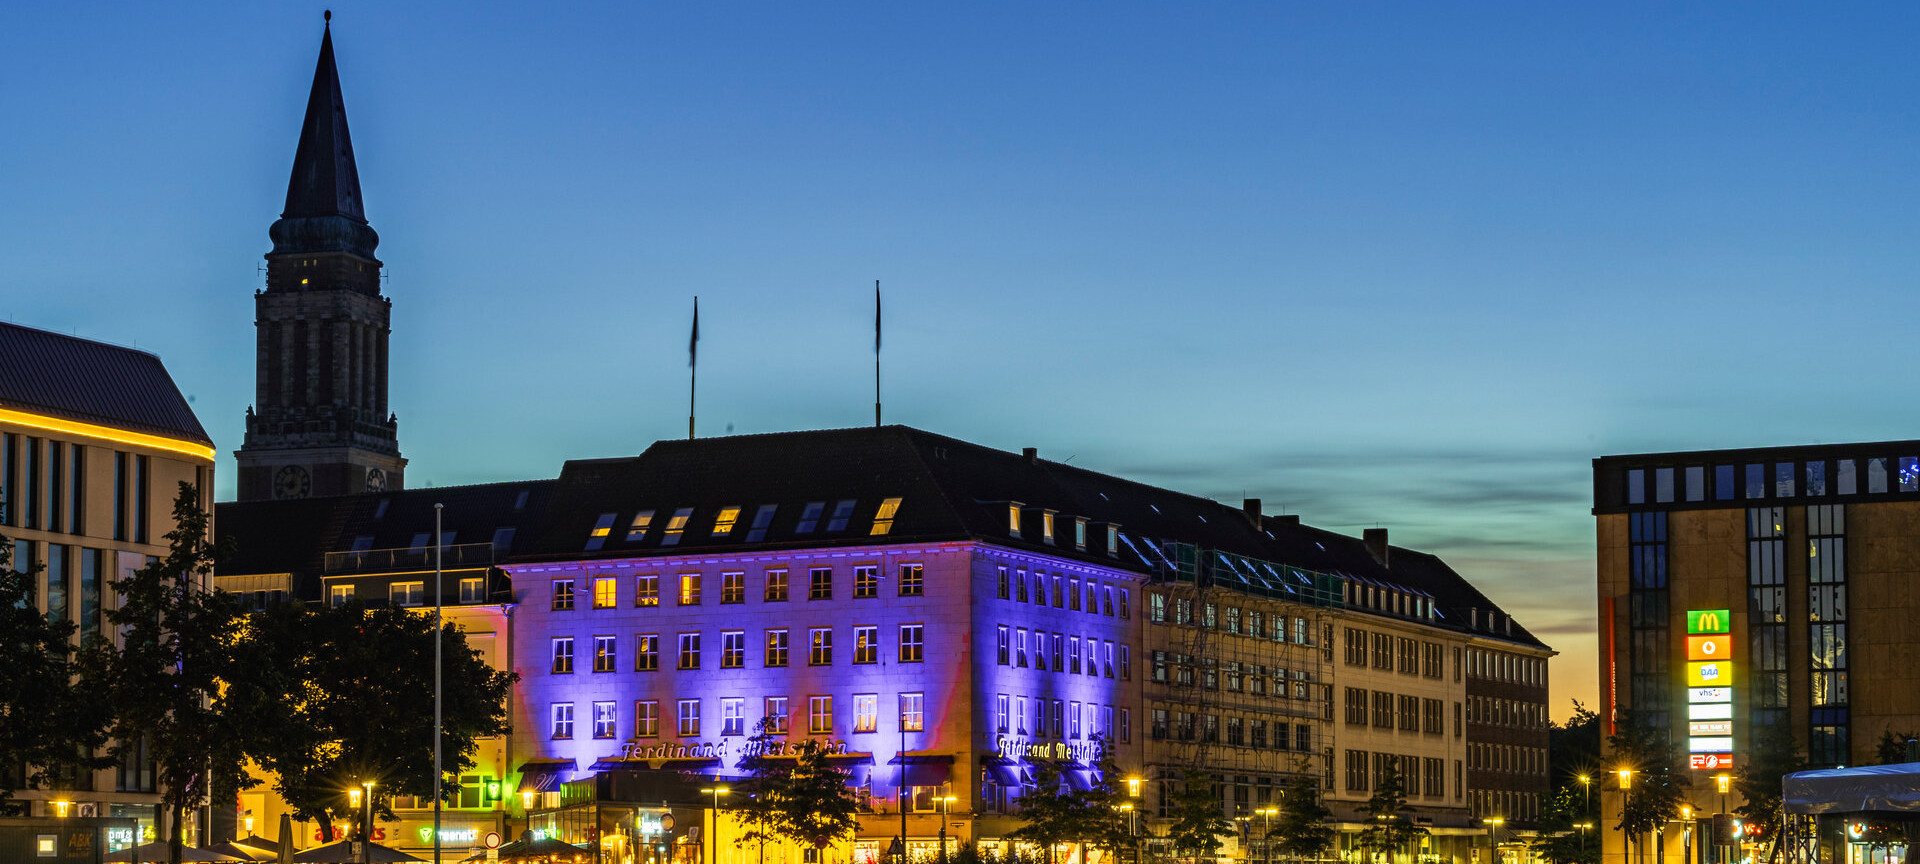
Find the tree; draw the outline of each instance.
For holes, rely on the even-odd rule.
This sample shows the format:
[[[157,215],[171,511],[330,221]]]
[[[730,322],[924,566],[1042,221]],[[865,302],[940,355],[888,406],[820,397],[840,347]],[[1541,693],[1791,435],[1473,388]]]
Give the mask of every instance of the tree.
[[[772,752],[781,745],[767,732],[765,720],[751,742],[745,762],[749,775],[742,798],[746,803],[735,809],[751,828],[736,843],[782,839],[821,850],[854,832],[859,806],[845,771],[833,765],[827,747],[816,739],[804,739],[784,747],[786,754]]]
[[[1121,786],[1120,772],[1104,737],[1096,735],[1094,741],[1097,753],[1091,786],[1083,791],[1073,789],[1060,766],[1052,762],[1041,762],[1037,768],[1035,789],[1021,798],[1021,816],[1026,824],[1007,835],[1012,839],[1042,846],[1051,860],[1055,846],[1066,843],[1080,843],[1114,852],[1131,842],[1130,821],[1120,806],[1128,800]]]
[[[1066,786],[1066,780],[1058,763],[1051,760],[1036,760],[1034,774],[1034,787],[1020,797],[1020,815],[1024,824],[1005,836],[1014,841],[1035,844],[1044,850],[1047,862],[1053,860],[1055,847],[1074,840],[1082,820],[1080,803]]]
[[[1791,728],[1785,722],[1762,725],[1748,749],[1746,761],[1735,773],[1733,789],[1744,802],[1735,812],[1745,824],[1757,826],[1761,841],[1771,847],[1776,846],[1781,826],[1780,813],[1782,794],[1782,778],[1786,775],[1803,769],[1805,764]]]
[[[1322,802],[1317,780],[1310,774],[1308,764],[1296,765],[1296,773],[1281,791],[1279,806],[1278,847],[1283,854],[1299,859],[1315,859],[1324,854],[1334,842],[1335,830],[1327,824],[1333,813]]]
[[[1573,712],[1565,724],[1549,725],[1550,780],[1555,787],[1577,784],[1580,776],[1595,778],[1600,764],[1601,727],[1598,715],[1584,706],[1579,700],[1572,700]]]
[[[1679,768],[1677,748],[1670,741],[1666,727],[1655,727],[1641,711],[1623,710],[1619,715],[1615,734],[1607,739],[1614,758],[1633,771],[1631,784],[1624,798],[1621,817],[1616,827],[1639,849],[1641,837],[1677,816],[1682,802],[1682,789],[1691,783]]]
[[[1170,809],[1174,821],[1167,831],[1176,855],[1194,858],[1213,857],[1222,846],[1221,837],[1232,830],[1232,825],[1223,814],[1219,794],[1214,791],[1212,778],[1204,772],[1190,768],[1182,772],[1178,790],[1173,793]]]
[[[1403,778],[1394,762],[1389,760],[1379,778],[1372,796],[1362,805],[1361,812],[1368,818],[1368,827],[1362,830],[1359,841],[1362,847],[1384,855],[1391,861],[1394,854],[1427,832],[1413,823],[1408,814],[1414,809],[1407,803]]]
[[[209,516],[198,506],[198,493],[192,484],[181,482],[173,507],[174,529],[166,534],[168,554],[124,579],[111,582],[120,604],[105,616],[120,632],[120,646],[105,638],[84,649],[83,673],[96,683],[96,694],[114,712],[109,728],[117,756],[144,740],[154,762],[164,810],[172,814],[169,857],[177,864],[181,853],[181,826],[187,811],[207,801],[215,780],[223,782],[223,792],[237,790],[249,784],[242,771],[246,716],[228,709],[223,699],[223,676],[235,663],[234,649],[241,621],[241,604],[228,594],[207,589],[204,583],[220,553],[211,536]]]
[[[100,701],[81,697],[82,690],[72,685],[78,670],[71,641],[76,627],[71,621],[39,613],[35,599],[37,570],[22,572],[12,568],[12,542],[0,534],[0,656],[7,660],[0,664],[0,767],[0,810],[2,816],[17,811],[9,802],[15,789],[34,789],[59,784],[70,771],[104,767],[104,760],[92,756],[105,742],[106,718]]]
[[[434,627],[432,617],[399,606],[372,609],[356,604],[318,608],[285,603],[253,615],[240,646],[244,656],[259,659],[236,668],[228,702],[268,717],[250,731],[248,751],[274,776],[274,786],[300,820],[319,820],[324,837],[333,837],[333,820],[356,817],[342,791],[367,780],[375,781],[373,809],[384,819],[394,819],[389,801],[396,795],[433,799],[433,715],[420,709],[420,697],[433,691]],[[510,730],[504,699],[517,675],[490,668],[455,625],[442,623],[442,800],[452,800],[459,790],[455,778],[472,768],[478,739],[503,735]]]
[[[1886,765],[1907,763],[1914,760],[1909,758],[1907,751],[1908,742],[1920,737],[1920,733],[1910,732],[1898,733],[1888,730],[1883,733],[1876,746],[1876,764]]]
[[[1542,857],[1555,864],[1597,864],[1600,852],[1598,838],[1591,836],[1591,826],[1597,823],[1597,810],[1588,790],[1581,788],[1577,781],[1571,784],[1558,787],[1546,797],[1536,828],[1540,838],[1534,847]]]

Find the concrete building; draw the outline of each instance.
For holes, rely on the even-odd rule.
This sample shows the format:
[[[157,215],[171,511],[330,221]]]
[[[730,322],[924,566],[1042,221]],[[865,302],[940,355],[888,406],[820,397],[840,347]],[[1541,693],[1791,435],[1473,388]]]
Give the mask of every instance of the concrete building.
[[[1738,797],[1719,794],[1714,778],[1735,772],[1764,727],[1784,727],[1814,766],[1869,764],[1884,733],[1907,734],[1920,727],[1920,674],[1911,625],[1920,607],[1911,588],[1920,574],[1920,442],[1906,441],[1611,456],[1593,461],[1601,637],[1602,722],[1609,733],[1629,709],[1665,731],[1686,755],[1692,783],[1687,802],[1697,817],[1742,805]],[[1703,835],[1699,827],[1675,824],[1658,838],[1665,855],[1682,855],[1687,841]],[[1618,824],[1621,795],[1611,772],[1601,791],[1605,824]],[[1626,851],[1620,831],[1600,831],[1608,861],[1621,861]]]
[[[76,623],[75,645],[109,634],[103,615],[118,603],[108,583],[125,578],[167,551],[165,535],[173,529],[171,506],[182,482],[198,490],[201,507],[210,507],[214,462],[213,445],[159,359],[144,352],[0,322],[0,534],[10,542],[13,568],[28,572],[40,567],[34,601],[46,615]],[[116,769],[71,772],[54,788],[16,791],[33,816],[53,815],[62,805],[76,816],[133,818],[150,835],[157,790],[152,760],[136,748]]]

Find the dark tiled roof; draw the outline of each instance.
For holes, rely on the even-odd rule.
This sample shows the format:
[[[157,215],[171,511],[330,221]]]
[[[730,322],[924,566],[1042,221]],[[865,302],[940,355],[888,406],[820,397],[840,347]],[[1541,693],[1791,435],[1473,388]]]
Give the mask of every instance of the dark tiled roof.
[[[101,425],[209,444],[213,444],[159,359],[150,353],[8,323],[0,323],[0,406]]]
[[[567,462],[533,550],[518,557],[530,561],[865,544],[883,500],[902,498],[886,542],[977,540],[1144,572],[1165,572],[1164,543],[1177,543],[1339,576],[1354,582],[1388,587],[1434,600],[1444,626],[1464,628],[1477,616],[1483,633],[1530,644],[1541,644],[1521,627],[1495,630],[1486,623],[1498,607],[1437,557],[1393,546],[1383,566],[1360,539],[1276,518],[1253,519],[1237,507],[1038,458],[1000,451],[906,427],[893,426],[657,442],[637,457]],[[1117,523],[1125,541],[1118,557],[1110,557],[1097,540],[1084,552],[1073,547],[1074,517],[1086,517],[1101,532],[1101,523]],[[1057,545],[1040,540],[1037,518],[1023,524],[1022,538],[1009,536],[1011,502],[1057,512]],[[758,507],[777,504],[776,515],[762,538],[749,542],[749,529]],[[664,526],[682,508],[692,509],[677,545],[663,544]],[[590,532],[605,513],[615,517],[599,551],[585,551]],[[740,507],[737,523],[725,537],[713,537],[716,516],[727,507]],[[819,525],[805,535],[796,531],[809,502],[825,504]],[[826,530],[837,501],[856,502],[844,529]],[[626,530],[641,511],[653,511],[645,536],[629,543]]]

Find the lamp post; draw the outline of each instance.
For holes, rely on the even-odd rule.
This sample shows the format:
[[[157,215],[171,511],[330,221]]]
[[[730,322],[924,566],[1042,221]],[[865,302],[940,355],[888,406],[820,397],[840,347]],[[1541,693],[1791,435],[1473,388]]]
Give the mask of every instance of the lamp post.
[[[1590,792],[1591,776],[1583,773],[1576,777],[1583,789],[1583,801],[1582,818],[1590,818],[1591,803],[1590,798]],[[1583,861],[1586,845],[1586,835],[1583,830],[1580,836],[1580,850]]]
[[[444,535],[442,531],[443,503],[435,503],[435,538],[434,625],[434,781],[433,800],[434,814],[433,837],[433,864],[441,864],[442,792],[442,641],[443,571]]]
[[[1733,778],[1730,774],[1722,773],[1715,776],[1716,787],[1721,799],[1720,813],[1725,814],[1729,813],[1727,798]],[[1715,846],[1719,846],[1721,838],[1716,835],[1713,840]]]
[[[1631,767],[1622,767],[1615,772],[1618,779],[1619,787],[1622,794],[1621,807],[1621,815],[1622,827],[1624,828],[1628,794],[1631,788],[1634,771]],[[1627,839],[1631,842],[1635,852],[1641,851],[1641,842],[1639,836],[1627,835]]]
[[[1263,845],[1263,861],[1270,863],[1272,859],[1271,850],[1271,818],[1279,812],[1277,806],[1270,806],[1256,811],[1257,814],[1262,816],[1264,820]]]
[[[1498,831],[1505,821],[1503,817],[1493,817],[1486,820],[1490,828],[1490,856],[1493,860],[1491,864],[1500,864]]]
[[[717,837],[719,813],[719,797],[730,792],[730,786],[716,784],[712,787],[698,790],[703,794],[712,794],[712,827],[710,835],[705,844],[707,848],[707,864],[713,864],[715,854],[714,850],[717,845]]]
[[[946,848],[947,822],[949,817],[951,803],[958,799],[954,796],[949,795],[934,799],[940,806],[940,820],[938,847],[940,864],[946,864],[947,860]]]
[[[372,837],[371,832],[371,808],[373,797],[374,780],[362,781],[364,793],[361,797],[363,805],[363,819],[361,839],[362,864],[370,864],[371,858],[370,845]]]

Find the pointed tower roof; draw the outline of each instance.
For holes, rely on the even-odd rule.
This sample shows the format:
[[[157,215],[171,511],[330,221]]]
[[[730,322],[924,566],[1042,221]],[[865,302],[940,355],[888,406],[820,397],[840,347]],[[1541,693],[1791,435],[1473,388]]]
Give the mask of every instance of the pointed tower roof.
[[[330,216],[343,216],[363,225],[366,221],[330,33],[330,15],[328,11],[321,47],[290,180],[283,218],[290,219]]]

